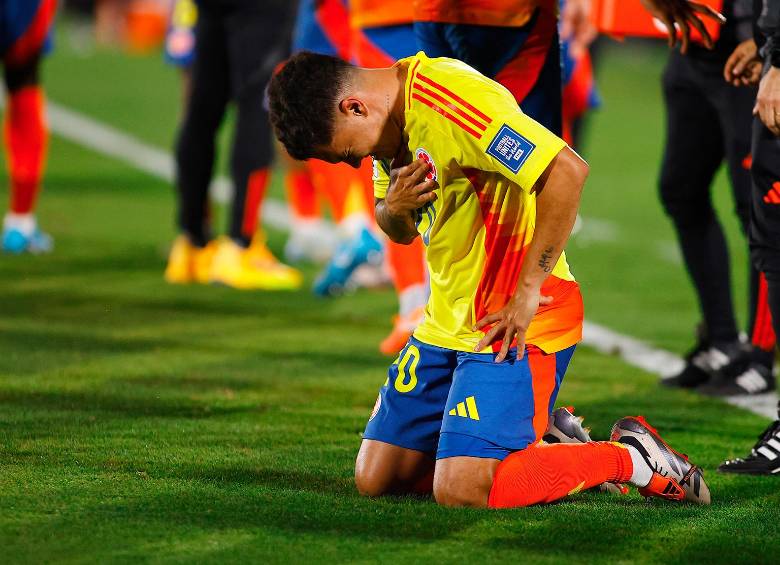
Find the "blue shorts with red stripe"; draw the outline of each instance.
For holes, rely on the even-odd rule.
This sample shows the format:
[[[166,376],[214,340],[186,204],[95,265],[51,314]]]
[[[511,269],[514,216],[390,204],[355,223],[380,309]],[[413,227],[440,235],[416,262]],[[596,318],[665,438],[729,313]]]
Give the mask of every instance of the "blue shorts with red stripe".
[[[461,456],[503,459],[511,453],[523,449],[543,436],[566,370],[574,352],[575,345],[555,354],[545,354],[533,346],[529,346],[522,360],[515,360],[515,350],[511,350],[509,358],[501,363],[494,363],[494,354],[480,354],[456,351],[426,344],[412,337],[388,372],[388,379],[381,389],[373,412],[366,427],[363,437],[435,455],[437,459]]]
[[[459,59],[471,66],[481,73],[505,86],[515,97],[523,112],[559,136],[562,131],[562,93],[560,51],[557,27],[557,14],[538,8],[528,23],[520,27],[507,27],[429,22],[415,22],[414,28],[419,48],[430,57],[447,57]]]
[[[412,24],[397,25],[366,28],[356,31],[356,35],[353,39],[353,60],[357,65],[376,68],[391,65],[397,60],[414,55],[418,50],[414,28]]]
[[[0,54],[6,64],[19,64],[24,62],[21,58],[27,58],[50,51],[52,41],[50,32],[56,6],[56,0],[3,0],[0,4]],[[14,55],[13,61],[6,58],[10,55]]]
[[[292,52],[298,52],[303,50],[331,56],[344,58],[348,54],[349,34],[348,13],[342,0],[300,0],[292,40]]]

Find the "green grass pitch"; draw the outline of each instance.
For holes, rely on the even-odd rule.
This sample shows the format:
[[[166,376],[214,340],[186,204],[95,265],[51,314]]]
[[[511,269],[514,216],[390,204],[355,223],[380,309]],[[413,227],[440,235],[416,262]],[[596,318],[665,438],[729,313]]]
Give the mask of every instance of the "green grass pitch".
[[[375,352],[395,307],[392,292],[362,292],[342,300],[318,301],[306,291],[288,294],[243,293],[222,288],[167,286],[162,280],[165,252],[173,234],[173,194],[164,182],[54,136],[40,215],[42,223],[56,237],[56,252],[48,258],[0,256],[0,561],[7,563],[78,562],[365,562],[692,563],[777,562],[775,550],[780,534],[780,484],[779,480],[718,475],[714,469],[724,457],[745,453],[766,421],[717,401],[659,388],[655,377],[582,347],[577,353],[560,396],[560,404],[574,404],[597,438],[604,438],[615,418],[640,412],[705,469],[715,500],[710,508],[645,502],[636,494],[620,497],[584,493],[554,505],[507,511],[451,510],[416,498],[361,499],[353,489],[352,468],[361,433],[389,362]],[[627,47],[607,49],[599,77],[605,106],[594,116],[586,153],[593,169],[582,207],[586,228],[569,246],[570,263],[582,285],[589,319],[680,353],[688,347],[697,314],[690,286],[673,253],[674,237],[653,189],[663,135],[659,79],[664,50]],[[45,71],[51,98],[164,148],[172,142],[179,97],[177,76],[155,56],[133,58],[110,53],[80,56],[62,38]],[[744,311],[744,253],[722,174],[715,196],[732,241],[736,299]],[[284,234],[271,233],[271,247],[280,252]]]

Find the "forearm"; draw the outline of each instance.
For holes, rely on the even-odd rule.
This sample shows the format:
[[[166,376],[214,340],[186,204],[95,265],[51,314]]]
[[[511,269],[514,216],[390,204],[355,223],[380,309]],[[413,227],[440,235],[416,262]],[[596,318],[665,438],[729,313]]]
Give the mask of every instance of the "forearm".
[[[414,221],[413,212],[407,214],[395,215],[390,212],[384,199],[375,199],[375,215],[376,221],[379,226],[388,236],[393,242],[403,244],[410,244],[418,234]]]
[[[577,154],[567,147],[562,150],[550,167],[541,187],[537,192],[536,207],[536,223],[533,237],[525,255],[518,282],[517,293],[538,292],[544,282],[550,274],[563,251],[575,223],[582,189],[588,173],[588,166]]]

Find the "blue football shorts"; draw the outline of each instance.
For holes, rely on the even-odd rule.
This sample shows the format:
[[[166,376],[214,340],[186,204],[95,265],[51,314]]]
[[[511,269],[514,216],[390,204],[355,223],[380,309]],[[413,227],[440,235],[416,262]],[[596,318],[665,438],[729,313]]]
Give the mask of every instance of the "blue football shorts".
[[[514,348],[505,361],[495,364],[493,353],[469,353],[428,345],[412,337],[389,369],[387,379],[381,389],[363,437],[435,455],[437,459],[462,456],[503,459],[512,452],[520,450],[537,441],[543,436],[564,375],[576,346],[547,355],[534,346],[528,346],[522,360],[516,360]]]

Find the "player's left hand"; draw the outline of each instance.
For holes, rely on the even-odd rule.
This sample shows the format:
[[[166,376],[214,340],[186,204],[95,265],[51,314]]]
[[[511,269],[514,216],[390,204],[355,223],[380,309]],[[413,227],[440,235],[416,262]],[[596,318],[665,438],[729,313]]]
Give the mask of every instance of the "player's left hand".
[[[724,66],[724,76],[725,80],[735,86],[745,86],[754,85],[759,82],[762,66],[755,41],[752,39],[748,39],[737,46],[729,57]]]
[[[706,17],[714,19],[721,24],[726,23],[726,18],[721,14],[709,6],[694,1],[682,0],[640,0],[646,9],[654,16],[663,22],[669,33],[668,42],[670,48],[675,46],[677,42],[677,31],[680,31],[681,54],[686,54],[690,43],[691,28],[695,28],[701,36],[704,44],[708,49],[712,49],[714,45],[712,38],[699,17]]]
[[[760,81],[758,93],[755,106],[753,110],[753,115],[758,115],[765,126],[776,136],[780,136],[780,68],[772,66]]]
[[[569,42],[569,52],[572,58],[579,59],[598,35],[597,31],[590,18],[591,6],[591,0],[567,0],[564,4],[560,17],[561,21],[561,39]]]
[[[536,292],[515,294],[505,307],[497,312],[487,315],[477,322],[472,329],[475,331],[490,324],[494,324],[488,331],[476,347],[474,351],[481,351],[498,339],[502,339],[502,347],[494,361],[499,364],[507,357],[511,343],[516,337],[517,343],[517,360],[524,357],[526,332],[540,305],[550,304],[554,298],[547,296],[543,296]]]

